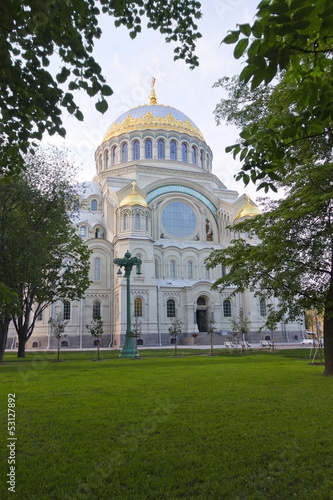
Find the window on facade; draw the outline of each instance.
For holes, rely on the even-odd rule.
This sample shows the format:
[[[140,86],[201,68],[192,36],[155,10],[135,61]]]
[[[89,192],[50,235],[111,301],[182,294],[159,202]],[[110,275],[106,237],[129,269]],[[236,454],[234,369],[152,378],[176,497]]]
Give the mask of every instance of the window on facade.
[[[137,317],[142,317],[142,299],[137,297],[134,301],[134,316]]]
[[[167,317],[174,317],[176,316],[175,301],[173,299],[169,299],[167,302]]]
[[[187,265],[187,269],[188,279],[193,279],[193,263],[192,261],[188,261]]]
[[[224,317],[231,317],[231,303],[228,299],[223,302],[223,313]]]
[[[197,162],[197,160],[196,147],[194,146],[192,146],[192,162],[195,166]]]
[[[101,318],[101,303],[98,301],[94,301],[93,306],[93,318],[96,319]]]
[[[148,233],[149,227],[149,219],[148,215],[146,215],[145,220],[145,229]]]
[[[97,211],[98,207],[97,199],[96,201],[95,199],[91,201],[91,211]]]
[[[107,169],[109,165],[109,152],[107,149],[104,154],[105,164],[105,169]]]
[[[222,277],[226,276],[227,273],[226,268],[226,267],[222,262],[221,267],[221,275]]]
[[[163,140],[158,140],[158,159],[165,159],[165,144]]]
[[[99,171],[103,170],[102,169],[102,155],[99,155]]]
[[[137,140],[133,142],[133,160],[139,160],[140,158],[140,144]]]
[[[152,142],[149,138],[145,143],[145,158],[148,159],[152,159]]]
[[[210,278],[210,269],[209,269],[205,267],[205,279],[209,280]]]
[[[263,299],[261,299],[260,302],[260,316],[262,317],[266,317],[267,313],[266,306],[266,301]]]
[[[70,312],[71,314],[70,302],[66,301],[63,304],[63,320],[70,320]]]
[[[87,230],[86,226],[80,226],[80,236],[81,238],[85,238],[87,234]]]
[[[155,259],[155,277],[158,278],[159,278],[159,264],[158,260]]]
[[[96,228],[95,233],[95,238],[101,238],[101,230],[98,228]]]
[[[140,230],[140,214],[136,213],[135,216],[135,230]]]
[[[169,265],[170,271],[170,278],[173,278],[174,279],[176,274],[175,267],[176,267],[175,262],[174,260],[171,260]]]
[[[207,153],[206,158],[206,170],[208,170],[209,166],[209,156]]]
[[[42,319],[42,312],[38,312],[40,313],[38,314],[36,319],[38,320],[36,321],[42,321],[43,317]]]
[[[188,153],[187,148],[187,144],[183,143],[182,144],[182,160],[183,162],[187,162]]]
[[[94,279],[95,281],[99,281],[101,279],[101,275],[100,262],[101,262],[99,257],[96,257],[94,260]]]
[[[114,146],[112,150],[112,164],[115,165],[117,163],[118,159],[118,150],[117,146]]]
[[[176,142],[172,140],[171,142],[170,140],[170,159],[173,160],[177,160],[177,147]]]
[[[123,143],[122,148],[122,162],[127,162],[128,160],[128,145],[127,143]]]

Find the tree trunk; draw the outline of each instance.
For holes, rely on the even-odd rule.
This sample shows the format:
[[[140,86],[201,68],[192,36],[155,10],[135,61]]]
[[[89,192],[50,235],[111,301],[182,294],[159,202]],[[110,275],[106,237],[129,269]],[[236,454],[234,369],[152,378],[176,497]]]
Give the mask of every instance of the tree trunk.
[[[329,376],[333,376],[333,276],[331,279],[330,286],[328,292],[325,306],[324,321],[324,348],[325,364],[324,375]]]
[[[24,358],[25,356],[25,346],[26,342],[25,337],[26,336],[20,335],[18,337],[19,342],[18,349],[18,353],[17,357],[20,358]]]
[[[9,325],[11,320],[9,318],[8,320],[0,321],[0,362],[2,362],[3,357],[6,346],[8,334]]]

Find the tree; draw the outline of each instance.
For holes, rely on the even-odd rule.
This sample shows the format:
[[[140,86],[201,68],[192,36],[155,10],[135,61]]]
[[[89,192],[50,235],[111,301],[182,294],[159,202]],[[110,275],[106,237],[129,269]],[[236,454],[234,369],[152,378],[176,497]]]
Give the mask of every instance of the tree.
[[[32,334],[37,317],[52,303],[59,299],[66,300],[81,299],[90,282],[88,277],[90,251],[75,232],[73,224],[74,208],[77,197],[73,179],[76,171],[66,159],[66,153],[50,147],[47,151],[39,150],[35,155],[26,157],[25,169],[16,181],[0,186],[0,205],[1,209],[0,228],[0,280],[17,298],[19,309],[7,309],[6,321],[0,326],[1,352],[5,349],[10,315],[17,332],[19,341],[18,356],[25,357],[25,344]]]
[[[210,335],[210,354],[213,355],[213,337],[215,330],[215,323],[214,321],[210,319],[208,322],[208,325],[207,334]]]
[[[0,57],[1,61],[0,98],[0,135],[2,139],[0,146],[0,175],[6,173],[17,174],[23,165],[22,153],[26,153],[32,145],[30,141],[40,140],[45,131],[52,135],[56,133],[64,137],[66,132],[62,125],[61,112],[65,110],[79,120],[83,120],[83,115],[74,98],[74,91],[83,90],[91,97],[97,96],[96,109],[104,114],[108,106],[105,98],[113,93],[111,88],[107,85],[100,66],[92,55],[95,41],[101,37],[102,31],[98,24],[100,13],[107,14],[113,17],[116,26],[125,25],[133,40],[141,30],[142,18],[147,17],[147,26],[164,34],[167,42],[176,42],[175,59],[183,59],[192,68],[198,65],[198,60],[194,53],[196,41],[201,36],[195,23],[201,16],[200,3],[195,0],[149,0],[144,2],[140,0],[129,1],[123,0],[78,0],[74,2],[58,2],[54,0],[13,0],[1,2]],[[59,71],[54,78],[48,67],[56,57],[58,61]]]
[[[244,318],[244,313],[243,308],[241,308],[238,317],[233,317],[231,323],[233,330],[233,331],[236,335],[236,348],[237,346],[237,335],[240,334],[242,338],[241,345],[242,345],[242,349],[244,352],[244,349],[246,337],[249,331],[250,324],[250,320],[246,318]]]
[[[178,337],[182,332],[182,326],[181,328],[182,323],[180,319],[174,318],[173,318],[170,326],[168,330],[170,335],[174,340],[174,356],[177,357],[177,351]]]
[[[244,163],[236,178],[241,179],[246,183],[260,181],[259,188],[276,189],[276,181],[284,177],[286,164],[296,168],[303,161],[297,154],[299,150],[293,146],[318,138],[332,145],[333,115],[332,83],[333,75],[333,38],[332,34],[333,8],[332,3],[325,0],[262,0],[259,5],[253,25],[247,24],[239,25],[224,38],[223,42],[227,44],[236,44],[233,56],[237,59],[244,55],[247,59],[240,75],[240,81],[251,83],[251,89],[255,90],[263,83],[267,85],[275,82],[277,76],[285,78],[293,88],[293,92],[285,95],[286,107],[290,112],[271,116],[264,130],[255,122],[242,126],[239,142],[227,148]]]
[[[67,336],[64,332],[67,324],[68,323],[63,320],[63,315],[59,312],[54,320],[52,317],[49,320],[49,324],[50,324],[52,328],[52,332],[53,336],[57,339],[57,362],[61,361],[60,360],[60,356],[61,340]]]
[[[135,339],[136,346],[137,348],[137,341],[140,336],[141,336],[142,332],[142,325],[141,321],[138,320],[138,316],[135,316],[135,320],[132,324],[132,335]]]
[[[99,314],[95,315],[94,315],[90,324],[87,324],[86,327],[92,336],[96,339],[97,347],[97,359],[99,362],[100,358],[100,340],[103,334],[103,322]]]

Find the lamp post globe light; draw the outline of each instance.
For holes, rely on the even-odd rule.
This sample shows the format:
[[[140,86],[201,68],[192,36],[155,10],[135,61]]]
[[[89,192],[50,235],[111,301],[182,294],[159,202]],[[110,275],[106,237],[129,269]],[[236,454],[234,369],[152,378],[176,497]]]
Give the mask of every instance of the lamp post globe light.
[[[117,274],[122,275],[121,268],[124,268],[125,271],[124,276],[126,277],[127,285],[127,325],[125,338],[125,342],[121,352],[120,357],[125,357],[129,358],[140,357],[133,339],[133,335],[131,327],[130,295],[130,277],[133,266],[137,266],[137,274],[142,274],[141,271],[142,260],[135,256],[131,258],[131,253],[127,250],[123,258],[117,258],[113,261],[119,268]]]

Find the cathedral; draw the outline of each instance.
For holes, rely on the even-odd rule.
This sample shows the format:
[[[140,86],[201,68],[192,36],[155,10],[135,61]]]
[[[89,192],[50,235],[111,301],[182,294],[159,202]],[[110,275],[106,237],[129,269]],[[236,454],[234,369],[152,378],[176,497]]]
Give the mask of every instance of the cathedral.
[[[254,342],[271,337],[271,332],[259,330],[265,322],[266,303],[247,291],[230,299],[227,292],[212,291],[211,286],[216,279],[229,271],[223,265],[209,271],[205,266],[205,260],[214,249],[226,248],[234,236],[227,227],[235,221],[257,215],[261,211],[247,196],[228,189],[212,171],[213,153],[197,125],[182,112],[172,107],[157,103],[153,80],[149,103],[129,110],[120,116],[107,131],[95,154],[96,174],[92,182],[85,182],[80,187],[79,197],[80,211],[75,223],[78,233],[92,251],[90,273],[91,284],[82,300],[70,302],[56,302],[39,317],[32,336],[27,343],[26,348],[49,348],[57,345],[48,320],[61,312],[67,324],[62,346],[70,348],[88,348],[94,346],[94,341],[86,327],[94,315],[101,315],[103,326],[102,347],[122,347],[125,339],[127,315],[127,289],[123,269],[114,265],[114,259],[123,258],[126,252],[142,260],[141,270],[133,267],[130,279],[130,298],[131,320],[139,346],[166,346],[173,342],[168,329],[176,319],[180,321],[181,333],[178,338],[179,345],[209,344],[207,333],[210,324],[215,326],[214,343],[224,343],[232,330],[232,318],[239,318],[240,310],[249,322],[248,340]],[[302,339],[301,325],[282,323],[274,333],[274,341],[289,341]]]

